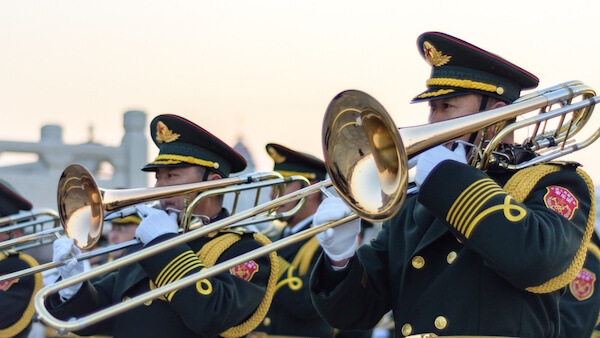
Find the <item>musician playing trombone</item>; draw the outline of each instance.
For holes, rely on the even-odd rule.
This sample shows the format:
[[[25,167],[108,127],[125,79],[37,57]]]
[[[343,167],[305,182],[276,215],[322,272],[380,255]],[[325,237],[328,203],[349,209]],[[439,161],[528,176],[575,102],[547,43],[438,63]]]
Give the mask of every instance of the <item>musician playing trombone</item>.
[[[396,337],[434,333],[438,336],[469,335],[528,337],[557,337],[560,333],[559,299],[564,288],[580,271],[593,230],[593,183],[577,163],[559,162],[542,164],[511,171],[491,164],[485,172],[467,164],[475,153],[481,139],[493,136],[493,127],[487,135],[478,130],[449,143],[436,146],[419,155],[415,177],[418,192],[407,197],[400,211],[384,224],[376,239],[356,250],[359,223],[352,221],[320,233],[317,237],[325,253],[317,263],[311,277],[311,296],[319,312],[331,326],[347,329],[366,329],[374,326],[389,309],[393,311]],[[412,102],[429,102],[429,122],[436,123],[509,105],[519,97],[521,90],[537,87],[538,77],[496,55],[444,33],[428,32],[418,37],[417,48],[432,70],[426,91],[415,97]],[[328,198],[322,203],[314,217],[315,225],[342,218],[351,212],[340,199]],[[537,156],[530,149],[513,144],[512,137],[506,137],[504,153],[512,164]]]
[[[214,276],[198,281],[195,285],[174,291],[127,312],[76,332],[81,335],[102,334],[118,337],[236,337],[245,335],[258,325],[266,313],[273,291],[268,282],[277,274],[277,262],[271,262],[267,255],[258,259],[246,262]],[[80,283],[62,290],[45,301],[54,316],[65,319],[86,314],[173,282],[227,259],[235,257],[268,243],[268,239],[247,231],[234,229],[221,231],[166,250],[139,262],[122,268],[109,274],[99,281]],[[145,166],[142,170],[156,173],[156,187],[220,179],[245,169],[246,163],[242,156],[215,136],[187,119],[174,115],[159,115],[152,120],[150,127],[151,136],[160,152],[155,160]],[[146,248],[178,235],[178,218],[196,194],[191,196],[177,196],[160,200],[161,210],[139,205],[138,210],[143,217],[135,233]],[[229,213],[222,205],[223,196],[212,196],[199,202],[193,213],[195,220],[205,224],[228,217]],[[55,261],[63,261],[78,250],[71,239],[58,239],[54,246]],[[82,270],[79,262],[59,268],[62,278],[67,278]]]
[[[43,285],[43,278],[40,272],[36,274],[0,283],[0,304],[2,304],[2,311],[0,311],[0,337],[27,337],[31,330],[34,312],[33,303],[33,298]],[[22,196],[7,182],[0,180],[0,217],[10,216],[23,211],[28,211],[32,209],[32,204]],[[36,259],[29,255],[19,251],[0,252],[0,275],[39,265]],[[0,242],[21,236],[20,230],[18,229],[9,233],[0,233]],[[1,225],[8,226],[13,224],[6,222]]]

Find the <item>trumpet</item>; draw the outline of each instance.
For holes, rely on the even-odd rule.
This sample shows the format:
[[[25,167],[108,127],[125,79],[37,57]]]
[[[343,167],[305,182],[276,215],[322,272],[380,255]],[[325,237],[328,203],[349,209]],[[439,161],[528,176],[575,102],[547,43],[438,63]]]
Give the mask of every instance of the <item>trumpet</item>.
[[[41,321],[50,326],[67,331],[77,330],[119,314],[165,294],[190,285],[249,260],[262,256],[358,217],[371,221],[381,221],[393,217],[399,210],[405,199],[408,177],[408,160],[430,148],[473,132],[495,128],[496,134],[491,140],[476,147],[474,160],[470,163],[484,170],[492,160],[509,169],[514,165],[499,154],[496,146],[505,135],[520,128],[533,127],[536,132],[525,140],[525,146],[539,150],[546,150],[545,154],[518,165],[526,166],[553,159],[587,147],[600,137],[600,128],[595,130],[584,141],[577,143],[572,139],[588,122],[594,107],[600,99],[591,88],[577,81],[573,81],[531,94],[511,105],[434,124],[403,128],[397,128],[381,104],[364,92],[353,90],[343,92],[334,97],[325,114],[322,132],[323,148],[327,170],[331,179],[309,186],[211,224],[175,237],[89,271],[45,287],[35,297],[35,307]],[[109,272],[122,266],[136,262],[173,247],[201,237],[228,225],[236,223],[282,204],[322,191],[332,185],[355,213],[340,220],[317,226],[284,238],[202,271],[86,316],[63,321],[52,316],[44,305],[46,297],[66,287]],[[516,123],[510,123],[513,119],[540,108],[540,114]],[[558,128],[546,131],[546,122],[559,118]],[[550,109],[556,105],[562,106],[554,110]]]

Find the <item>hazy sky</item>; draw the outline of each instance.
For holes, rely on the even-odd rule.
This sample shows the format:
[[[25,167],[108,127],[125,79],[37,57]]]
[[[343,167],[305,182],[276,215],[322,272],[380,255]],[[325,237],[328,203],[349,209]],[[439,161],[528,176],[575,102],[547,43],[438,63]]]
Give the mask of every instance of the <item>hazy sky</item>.
[[[424,31],[441,31],[458,37],[504,57],[541,78],[540,89],[565,81],[579,80],[600,89],[598,33],[599,1],[501,1],[340,1],[199,1],[106,1],[54,1],[2,0],[0,4],[0,84],[0,140],[38,141],[41,127],[46,124],[62,124],[65,143],[87,142],[89,126],[93,126],[95,141],[109,145],[118,145],[123,134],[122,114],[129,109],[145,110],[149,120],[160,113],[179,114],[195,122],[233,146],[241,134],[252,152],[259,170],[270,170],[272,164],[263,147],[267,142],[275,142],[322,157],[321,132],[323,114],[330,101],[338,92],[348,89],[359,89],[370,93],[384,105],[399,127],[425,123],[427,111],[426,104],[409,105],[410,98],[423,91],[430,69],[417,53],[416,40]],[[575,155],[595,180],[600,180],[599,143]],[[155,149],[150,149],[150,157],[157,155]]]

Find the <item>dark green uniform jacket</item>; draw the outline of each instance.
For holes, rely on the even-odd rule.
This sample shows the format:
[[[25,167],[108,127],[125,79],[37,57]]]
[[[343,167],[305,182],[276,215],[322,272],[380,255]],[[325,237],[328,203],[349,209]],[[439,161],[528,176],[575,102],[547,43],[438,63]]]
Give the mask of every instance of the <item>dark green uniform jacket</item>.
[[[0,283],[0,304],[2,308],[0,312],[0,337],[26,337],[30,329],[31,320],[35,312],[33,304],[34,295],[42,288],[43,280],[41,273],[37,274],[7,281]],[[32,257],[26,254],[18,252],[0,252],[0,275],[6,274],[25,269],[38,265],[37,261]]]
[[[317,309],[330,325],[340,328],[364,329],[373,327],[389,310],[393,310],[396,337],[424,333],[434,333],[438,335],[492,335],[519,337],[558,337],[560,322],[558,304],[562,288],[575,277],[581,266],[570,268],[582,245],[586,246],[591,235],[588,217],[593,197],[590,193],[591,180],[584,180],[572,166],[545,165],[538,168],[550,170],[540,180],[526,179],[517,187],[530,188],[522,203],[502,189],[506,177],[494,177],[500,184],[478,169],[452,161],[444,161],[433,170],[416,196],[409,196],[400,212],[385,224],[375,240],[360,247],[346,269],[334,272],[323,254],[311,276],[311,295]]]
[[[560,301],[561,328],[560,337],[566,338],[591,337],[594,329],[597,325],[600,313],[600,281],[597,279],[600,278],[600,240],[595,232],[589,245],[586,259],[583,267],[575,280],[570,283]]]
[[[278,256],[280,260],[279,269],[280,278],[278,280],[276,291],[269,311],[262,323],[255,331],[267,333],[273,335],[285,335],[307,337],[333,337],[333,328],[326,324],[319,316],[312,304],[309,292],[309,282],[310,272],[322,250],[314,237],[309,240],[302,241],[287,246],[277,251]],[[302,227],[299,231],[305,230],[312,225],[312,221]]]
[[[195,286],[187,287],[126,312],[89,328],[76,332],[80,335],[111,335],[118,337],[215,337],[228,329],[241,323],[254,312],[262,300],[265,293],[270,270],[269,256],[265,256],[247,264],[198,282]],[[93,283],[85,282],[79,292],[66,302],[62,304],[57,293],[46,300],[47,305],[53,315],[62,319],[83,315],[142,293],[155,286],[159,287],[203,269],[204,265],[195,254],[209,241],[229,232],[223,231],[212,237],[203,237],[181,246],[169,249],[138,263],[124,267]],[[236,257],[250,250],[260,247],[260,243],[254,239],[252,233],[245,233],[240,240],[231,245],[219,258],[216,263]],[[153,245],[157,241],[176,236],[171,234],[162,236],[148,244]],[[228,213],[223,209],[220,219]]]

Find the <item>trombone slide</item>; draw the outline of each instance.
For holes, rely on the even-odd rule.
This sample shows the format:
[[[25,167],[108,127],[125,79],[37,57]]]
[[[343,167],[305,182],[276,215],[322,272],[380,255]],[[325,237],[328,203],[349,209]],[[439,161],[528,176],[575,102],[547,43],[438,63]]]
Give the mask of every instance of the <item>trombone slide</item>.
[[[51,315],[45,307],[45,298],[49,295],[57,292],[62,288],[76,284],[107,273],[123,266],[131,264],[159,253],[169,248],[180,245],[207,235],[213,232],[257,214],[270,210],[276,205],[284,204],[304,197],[332,184],[331,180],[325,180],[258,206],[235,214],[223,219],[149,247],[100,266],[91,270],[44,287],[36,294],[34,302],[39,319],[48,325],[60,330],[75,331],[106,319],[140,305],[149,300],[154,299],[168,292],[190,285],[195,282],[213,275],[257,257],[264,255],[283,247],[289,241],[294,239],[298,241],[309,237],[317,233],[319,229],[325,230],[334,225],[326,224],[318,228],[312,228],[275,242],[256,250],[249,252],[230,261],[223,262],[197,274],[191,275],[178,281],[156,289],[149,292],[83,317],[66,321],[60,320]],[[338,225],[359,216],[351,215],[340,221],[332,223]],[[280,243],[290,237],[285,243]]]

